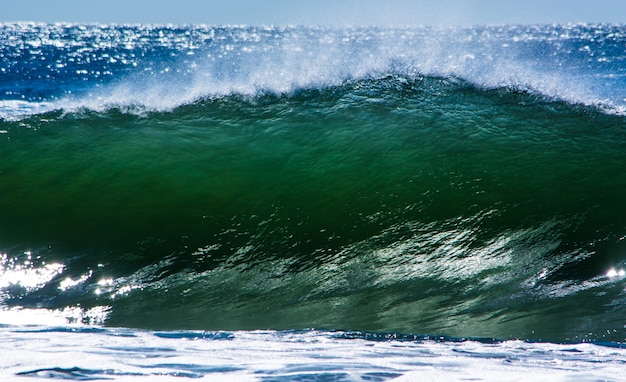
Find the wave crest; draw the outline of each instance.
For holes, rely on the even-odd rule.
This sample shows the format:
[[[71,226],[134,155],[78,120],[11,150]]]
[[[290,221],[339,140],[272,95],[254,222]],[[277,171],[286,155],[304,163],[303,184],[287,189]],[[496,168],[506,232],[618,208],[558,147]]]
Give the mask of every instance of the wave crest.
[[[38,25],[45,31],[31,32],[46,35],[48,49],[28,46],[30,52],[40,48],[42,56],[58,54],[79,58],[94,57],[89,65],[54,74],[57,79],[72,74],[70,88],[60,97],[44,98],[44,102],[18,107],[5,100],[0,115],[5,118],[57,109],[72,111],[83,109],[101,111],[113,108],[135,108],[152,111],[167,111],[202,99],[233,95],[290,94],[305,89],[319,89],[342,85],[348,82],[397,76],[411,79],[423,76],[461,79],[484,89],[504,88],[525,89],[553,98],[586,105],[600,105],[619,114],[624,109],[623,78],[619,69],[620,50],[611,48],[625,41],[624,33],[610,26],[573,26],[458,28],[445,29],[423,28],[363,28],[347,29],[315,28],[193,27],[183,28],[111,27],[96,26],[66,27],[67,32],[55,34]],[[601,52],[602,61],[595,57]],[[27,33],[22,30],[10,33]]]

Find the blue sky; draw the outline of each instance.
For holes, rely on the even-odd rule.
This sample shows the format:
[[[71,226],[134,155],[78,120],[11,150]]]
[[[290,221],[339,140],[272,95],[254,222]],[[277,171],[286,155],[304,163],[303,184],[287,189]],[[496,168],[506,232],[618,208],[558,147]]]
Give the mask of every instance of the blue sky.
[[[377,0],[264,0],[113,0],[15,0],[3,2],[0,14],[0,22],[21,21],[54,22],[64,21],[71,22],[176,24],[205,24],[292,25],[296,24],[319,25],[382,25],[386,26],[425,25],[517,24],[587,22],[626,23],[626,0]]]

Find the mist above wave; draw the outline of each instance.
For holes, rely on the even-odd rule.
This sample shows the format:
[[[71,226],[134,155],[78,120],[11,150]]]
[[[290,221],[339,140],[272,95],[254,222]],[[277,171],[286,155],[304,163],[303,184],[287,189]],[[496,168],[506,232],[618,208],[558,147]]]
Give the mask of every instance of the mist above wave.
[[[59,109],[70,111],[85,109],[101,111],[116,107],[166,111],[203,99],[236,94],[250,96],[265,94],[287,95],[302,89],[316,89],[338,86],[350,81],[396,76],[409,79],[424,76],[458,78],[482,88],[509,88],[529,90],[551,98],[588,105],[599,105],[621,113],[625,104],[623,62],[626,56],[621,48],[626,36],[618,26],[515,26],[437,29],[424,27],[408,28],[391,28],[225,27],[192,26],[170,27],[138,26],[9,24],[1,26],[5,34],[0,40],[5,78],[17,81],[19,87],[6,90],[0,108],[0,116],[5,118]],[[37,59],[38,64],[26,63],[25,56]]]

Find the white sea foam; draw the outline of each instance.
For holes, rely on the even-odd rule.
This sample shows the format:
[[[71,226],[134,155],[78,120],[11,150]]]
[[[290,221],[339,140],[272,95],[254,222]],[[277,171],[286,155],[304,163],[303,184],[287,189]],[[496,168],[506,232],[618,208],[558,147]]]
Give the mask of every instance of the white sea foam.
[[[363,380],[383,381],[387,380],[408,381],[420,380],[439,381],[481,380],[486,381],[595,381],[600,380],[623,381],[626,349],[590,344],[572,344],[528,343],[517,341],[489,344],[472,341],[457,342],[428,340],[399,341],[391,337],[383,341],[374,341],[357,338],[346,338],[345,333],[311,331],[289,332],[258,331],[248,332],[155,332],[126,329],[106,329],[95,327],[40,327],[0,326],[0,351],[3,355],[0,377],[3,381],[22,381],[26,377],[73,380],[100,379],[124,381],[171,381],[187,378],[211,381],[326,380],[358,381]]]

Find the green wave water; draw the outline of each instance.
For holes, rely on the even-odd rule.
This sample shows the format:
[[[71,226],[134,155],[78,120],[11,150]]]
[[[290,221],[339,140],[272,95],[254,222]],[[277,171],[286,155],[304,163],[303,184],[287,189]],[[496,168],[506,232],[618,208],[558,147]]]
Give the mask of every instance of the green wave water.
[[[624,284],[626,217],[626,123],[623,116],[607,114],[591,107],[551,100],[533,93],[509,88],[483,89],[454,78],[392,76],[387,78],[348,81],[344,85],[300,90],[285,95],[225,96],[205,99],[164,112],[114,108],[104,111],[56,111],[0,122],[0,248],[6,275],[50,275],[41,282],[4,283],[1,296],[4,307],[63,309],[104,308],[106,325],[160,329],[207,329],[212,330],[321,328],[433,334],[462,337],[526,338],[562,341],[590,338],[620,341],[626,337]]]

